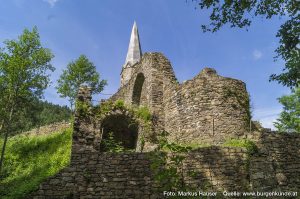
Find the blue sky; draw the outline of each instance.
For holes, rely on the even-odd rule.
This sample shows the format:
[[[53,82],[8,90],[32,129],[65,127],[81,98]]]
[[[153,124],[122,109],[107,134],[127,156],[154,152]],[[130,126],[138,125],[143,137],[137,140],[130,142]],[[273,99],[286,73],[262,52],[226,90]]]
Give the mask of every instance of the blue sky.
[[[227,26],[216,33],[203,33],[200,28],[202,24],[207,24],[209,13],[195,8],[196,4],[191,1],[181,0],[100,0],[0,0],[0,47],[5,39],[14,39],[21,34],[24,28],[32,28],[35,24],[38,28],[43,46],[51,49],[55,56],[52,63],[56,70],[51,76],[53,84],[45,93],[45,99],[58,104],[68,104],[67,100],[59,97],[54,88],[57,80],[62,71],[70,61],[78,58],[80,54],[85,54],[97,66],[97,70],[104,79],[108,80],[108,85],[103,92],[108,94],[115,93],[119,87],[121,68],[125,60],[131,29],[135,19],[137,23],[143,52],[162,52],[171,62],[176,75],[180,82],[193,78],[206,66],[215,68],[220,75],[235,78],[244,81],[251,96],[254,118],[262,122],[265,127],[272,127],[272,123],[280,112],[283,107],[278,103],[277,98],[285,94],[289,94],[289,89],[282,86],[275,82],[268,82],[269,74],[281,72],[283,61],[273,62],[274,51],[278,44],[278,40],[275,36],[284,19],[277,18],[270,20],[259,18],[255,19],[249,31],[238,29],[232,29]],[[106,98],[106,95],[98,95],[94,99]]]

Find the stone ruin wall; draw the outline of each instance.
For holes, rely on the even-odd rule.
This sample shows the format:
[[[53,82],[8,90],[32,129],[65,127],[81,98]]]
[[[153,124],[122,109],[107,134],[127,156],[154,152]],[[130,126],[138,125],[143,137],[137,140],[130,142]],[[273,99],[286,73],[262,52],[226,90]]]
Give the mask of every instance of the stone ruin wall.
[[[169,61],[160,53],[145,53],[142,58],[140,62],[135,65],[135,69],[132,75],[132,77],[127,84],[120,88],[117,93],[112,96],[109,100],[115,101],[119,99],[124,100],[127,105],[134,106],[139,105],[148,107],[151,112],[153,116],[153,131],[156,133],[160,133],[164,129],[165,123],[165,116],[163,100],[164,98],[164,84],[171,82],[175,82],[176,80],[174,73]],[[141,90],[140,97],[139,94],[136,90],[137,85],[141,83],[139,76],[144,76],[144,81]],[[136,98],[140,98],[140,105],[134,102]]]
[[[200,191],[220,191],[219,196],[224,191],[259,191],[263,192],[282,191],[289,191],[291,192],[300,191],[300,153],[299,149],[300,137],[299,135],[255,133],[251,139],[256,140],[259,150],[258,152],[251,156],[248,155],[245,149],[225,147],[205,147],[191,152],[185,155],[184,166],[184,178],[186,183]],[[72,151],[72,157],[70,166],[62,170],[57,174],[51,177],[41,184],[38,190],[26,197],[32,199],[93,198],[101,198],[105,199],[116,198],[134,198],[138,199],[143,198],[148,199],[164,198],[161,191],[158,191],[158,185],[153,179],[153,173],[150,167],[151,162],[149,158],[149,153],[101,153],[98,151],[92,151],[82,145],[83,150],[77,151]],[[196,174],[192,177],[186,173],[191,170]]]
[[[163,130],[169,131],[170,135],[169,139],[173,141],[183,142],[208,143],[219,144],[232,137],[243,137],[249,129],[249,98],[245,84],[241,81],[229,78],[219,76],[214,69],[206,68],[198,75],[194,78],[181,84],[177,82],[173,69],[168,59],[164,57],[161,53],[145,53],[140,62],[135,65],[134,71],[132,77],[128,83],[119,89],[117,93],[110,98],[110,100],[124,99],[127,105],[134,104],[135,87],[139,75],[143,74],[145,80],[142,88],[140,105],[147,106],[153,114],[154,118],[153,126],[155,131],[158,133]]]
[[[245,84],[241,81],[229,78],[225,78],[217,75],[215,70],[206,68],[202,72],[193,79],[177,86],[172,86],[165,91],[166,96],[165,105],[165,119],[170,122],[165,123],[165,129],[170,132],[172,132],[171,139],[175,141],[191,143],[191,141],[197,143],[210,143],[219,144],[230,138],[236,138],[243,137],[249,130],[249,98],[247,93]]]
[[[58,122],[51,124],[47,125],[32,129],[26,132],[25,132],[21,134],[30,135],[40,135],[47,134],[55,132],[60,132],[70,127],[70,122],[64,121],[60,122]]]
[[[276,188],[276,190],[287,190],[285,191],[293,190],[298,191],[298,198],[300,193],[300,134],[278,133],[257,132],[248,136],[248,139],[253,140],[256,144],[259,150],[259,153],[255,153],[251,158],[249,168],[250,176],[250,180],[252,187],[256,188],[260,188],[262,190],[270,190]]]
[[[77,110],[75,116],[71,160],[70,165],[45,181],[39,186],[38,190],[29,195],[27,198],[41,199],[48,198],[136,198],[163,198],[161,191],[158,191],[158,185],[154,180],[153,171],[150,169],[151,161],[149,157],[149,153],[131,153],[127,152],[121,153],[104,153],[100,151],[101,135],[99,121],[94,121],[89,109],[88,114]],[[299,147],[300,139],[300,135],[296,134],[277,134],[256,132],[248,135],[248,139],[254,140],[259,150],[250,156],[245,149],[232,147],[226,147],[214,146],[201,148],[185,154],[186,158],[184,161],[184,178],[186,183],[201,191],[267,191],[300,191],[300,152]],[[80,90],[78,100],[90,104],[90,90],[84,88]],[[196,175],[192,177],[186,173],[192,170]]]
[[[72,154],[78,153],[82,151],[92,151],[90,152],[100,151],[100,145],[102,137],[101,132],[101,121],[98,121],[91,112],[92,103],[91,102],[92,97],[91,96],[91,92],[90,88],[85,87],[81,87],[78,92],[77,103],[85,104],[89,105],[87,110],[81,110],[77,107],[75,112],[73,128],[72,147]],[[73,154],[71,157],[71,161],[72,163]]]

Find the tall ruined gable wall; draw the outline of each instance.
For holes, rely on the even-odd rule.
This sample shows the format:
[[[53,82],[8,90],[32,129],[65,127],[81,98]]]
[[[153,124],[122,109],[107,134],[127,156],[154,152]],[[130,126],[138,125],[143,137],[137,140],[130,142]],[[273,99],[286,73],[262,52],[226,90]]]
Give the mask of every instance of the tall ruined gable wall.
[[[241,81],[229,78],[219,76],[214,69],[206,68],[202,72],[193,79],[181,84],[167,86],[164,93],[165,120],[169,122],[165,126],[167,131],[171,132],[170,139],[172,140],[181,142],[210,143],[221,143],[225,140],[235,136],[235,138],[242,137],[248,131],[249,115],[249,99],[245,84]]]
[[[114,101],[118,99],[124,100],[126,104],[131,105],[135,105],[133,100],[136,93],[136,85],[142,83],[138,81],[138,76],[142,74],[145,78],[142,88],[140,105],[148,107],[154,116],[154,130],[161,131],[164,127],[165,124],[164,115],[165,117],[163,100],[164,94],[164,85],[172,83],[176,81],[174,73],[170,63],[168,59],[164,57],[161,53],[145,53],[142,58],[140,62],[135,65],[134,66],[132,77],[127,84],[120,88],[117,93],[113,95],[110,99]]]

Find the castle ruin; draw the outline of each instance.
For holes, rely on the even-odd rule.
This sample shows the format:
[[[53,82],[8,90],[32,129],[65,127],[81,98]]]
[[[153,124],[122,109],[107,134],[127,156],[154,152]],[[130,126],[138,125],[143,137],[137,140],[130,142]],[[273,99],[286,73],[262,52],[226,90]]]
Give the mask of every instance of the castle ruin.
[[[192,79],[180,84],[177,80],[170,62],[162,53],[146,53],[142,54],[138,31],[136,23],[134,23],[131,34],[130,41],[125,63],[121,72],[121,86],[117,92],[109,99],[114,101],[118,99],[124,100],[127,105],[134,106],[144,106],[149,108],[155,120],[153,123],[153,130],[157,133],[164,130],[170,133],[169,137],[170,141],[174,141],[182,143],[196,143],[218,144],[223,143],[226,139],[243,137],[249,130],[250,122],[251,118],[250,114],[249,97],[247,92],[245,83],[239,80],[220,76],[213,68],[204,68],[197,76]]]
[[[124,100],[126,106],[139,107],[148,107],[152,115],[151,128],[154,136],[165,130],[170,133],[168,139],[179,143],[198,144],[205,143],[210,145],[185,154],[184,167],[187,172],[183,174],[185,182],[200,191],[231,192],[288,192],[295,193],[300,190],[300,152],[299,148],[300,138],[299,134],[278,134],[263,132],[251,132],[251,119],[249,109],[249,98],[245,85],[242,81],[220,76],[213,68],[205,68],[194,78],[181,84],[177,82],[171,65],[167,58],[160,53],[142,53],[136,24],[133,25],[127,57],[121,73],[121,87],[108,101]],[[155,143],[149,140],[145,143],[144,150],[141,150],[141,135],[143,135],[143,128],[129,111],[121,109],[114,109],[107,112],[104,117],[98,118],[93,111],[91,100],[91,90],[87,87],[82,87],[78,93],[78,102],[85,104],[84,109],[77,108],[74,121],[71,160],[70,165],[41,184],[38,190],[27,198],[43,199],[48,198],[125,198],[148,199],[165,198],[162,193],[158,191],[150,165],[149,153],[144,151],[152,151],[155,147]],[[111,153],[101,151],[101,141],[109,132],[113,132],[116,138],[123,143],[124,147],[135,150],[135,152]],[[226,140],[232,138],[240,139],[246,137],[256,143],[257,151],[250,153],[244,148],[221,146]],[[192,177],[187,174],[189,170],[198,173]]]

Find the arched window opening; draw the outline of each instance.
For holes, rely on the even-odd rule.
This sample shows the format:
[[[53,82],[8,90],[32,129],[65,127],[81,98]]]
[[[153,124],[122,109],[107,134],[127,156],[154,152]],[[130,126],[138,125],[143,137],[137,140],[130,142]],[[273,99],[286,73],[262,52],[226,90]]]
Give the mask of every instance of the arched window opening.
[[[138,125],[135,120],[130,117],[126,115],[120,114],[114,114],[107,116],[102,122],[101,129],[103,133],[102,136],[102,140],[100,146],[100,150],[104,152],[109,150],[106,144],[107,140],[111,140],[111,135],[113,135],[114,142],[120,145],[126,150],[131,149],[135,149],[137,144],[138,132]]]
[[[143,74],[141,73],[139,73],[136,78],[135,83],[133,89],[132,100],[132,104],[135,105],[139,106],[141,102],[141,98],[142,90],[144,84],[145,78]]]

